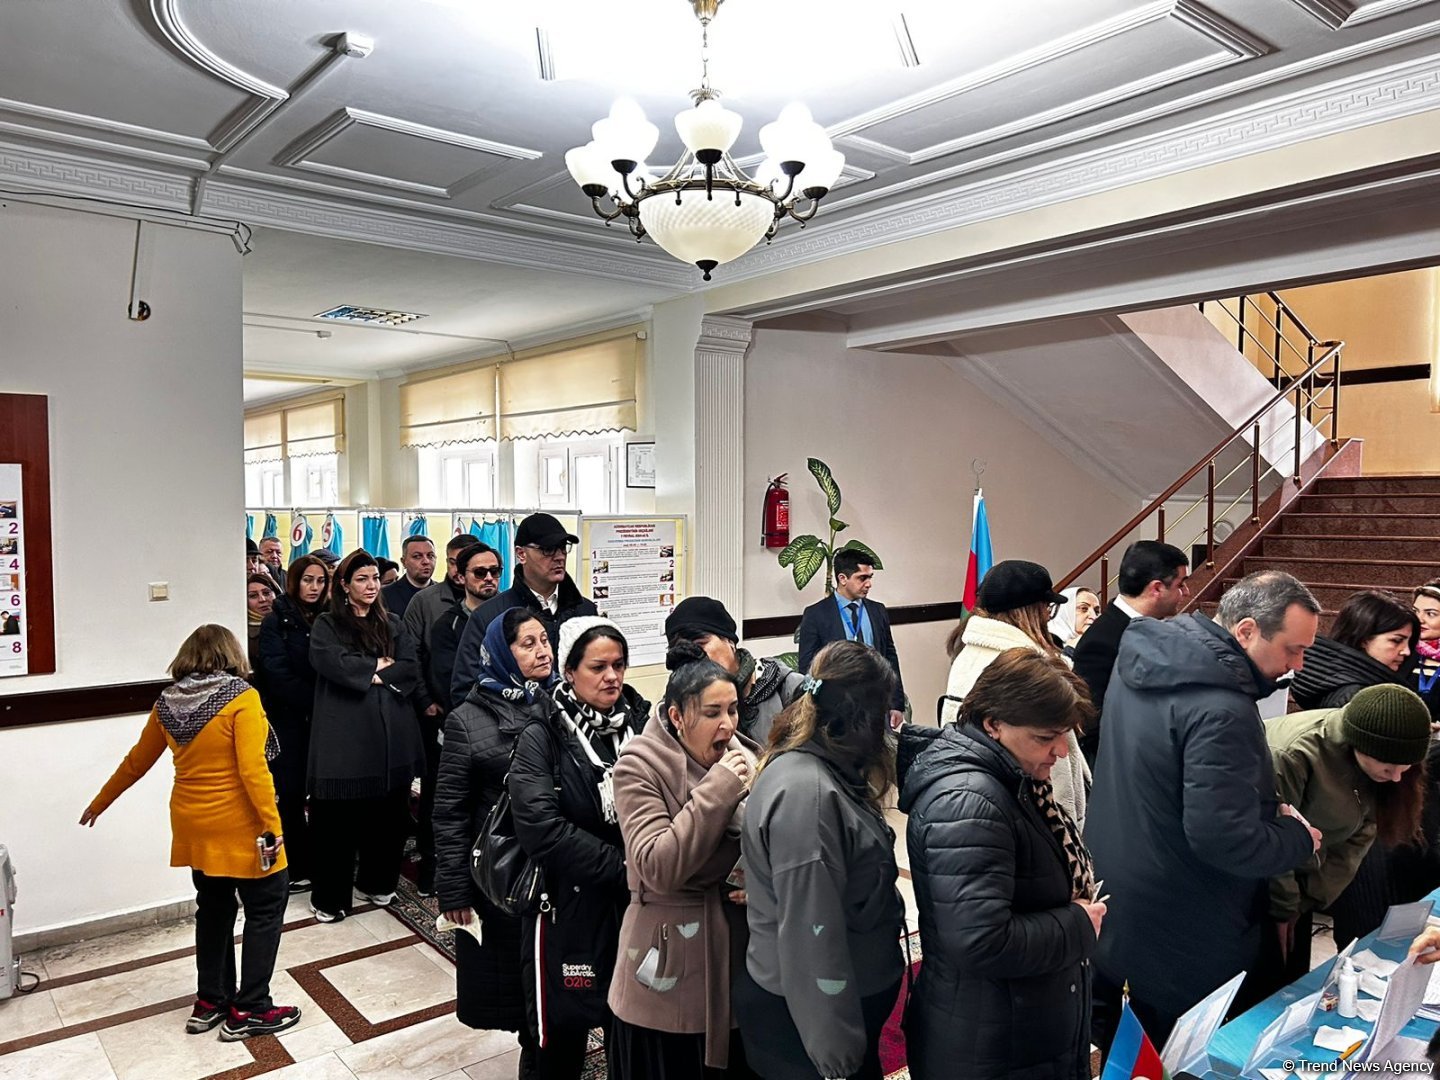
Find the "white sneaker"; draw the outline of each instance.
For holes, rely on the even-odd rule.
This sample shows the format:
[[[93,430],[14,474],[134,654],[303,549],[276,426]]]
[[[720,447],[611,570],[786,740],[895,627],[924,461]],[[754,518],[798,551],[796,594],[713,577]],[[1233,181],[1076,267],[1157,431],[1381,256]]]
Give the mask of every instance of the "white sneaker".
[[[381,894],[371,894],[360,892],[359,895],[364,899],[380,907],[385,907],[390,905],[394,900],[396,896],[396,892],[389,892]]]
[[[324,923],[334,923],[344,919],[344,913],[332,913],[321,910],[311,903],[310,910],[317,922]]]

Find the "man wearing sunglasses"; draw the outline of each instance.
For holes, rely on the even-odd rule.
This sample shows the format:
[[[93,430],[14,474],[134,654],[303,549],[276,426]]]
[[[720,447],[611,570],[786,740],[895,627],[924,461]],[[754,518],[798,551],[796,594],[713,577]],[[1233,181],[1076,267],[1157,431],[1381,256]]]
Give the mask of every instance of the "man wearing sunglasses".
[[[515,535],[515,556],[518,572],[511,588],[499,593],[479,608],[467,621],[458,651],[451,681],[451,698],[458,704],[469,691],[480,668],[480,655],[485,631],[489,623],[511,607],[523,607],[533,611],[546,629],[553,648],[558,641],[558,627],[572,617],[599,614],[596,605],[582,594],[567,571],[566,562],[570,550],[578,541],[553,515],[536,512],[520,522]]]
[[[457,655],[466,626],[474,613],[498,593],[503,564],[498,551],[471,538],[471,543],[456,554],[456,576],[462,583],[460,603],[440,615],[430,629],[431,647],[427,677],[434,700],[443,706],[442,718],[463,700],[473,682],[473,678],[458,682],[454,679]]]

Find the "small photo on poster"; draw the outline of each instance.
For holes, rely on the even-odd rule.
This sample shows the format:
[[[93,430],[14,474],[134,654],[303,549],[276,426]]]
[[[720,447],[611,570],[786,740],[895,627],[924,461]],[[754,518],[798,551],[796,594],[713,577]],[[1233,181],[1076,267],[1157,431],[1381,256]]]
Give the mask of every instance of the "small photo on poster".
[[[673,545],[668,545],[660,547],[658,557],[664,559],[673,558],[674,554],[674,549]]]
[[[0,501],[0,519],[15,519],[18,514],[18,502],[11,500]]]
[[[0,636],[15,636],[20,634],[22,629],[19,610],[15,608],[9,608],[0,622]]]
[[[0,573],[0,592],[14,592],[19,590],[19,575],[11,573]]]
[[[0,538],[0,555],[5,555],[14,556],[19,554],[19,538]]]
[[[674,582],[674,570],[669,570],[661,573],[659,579],[661,583]]]
[[[609,590],[608,586],[595,586],[592,595],[593,600],[609,599]]]
[[[592,566],[593,572],[597,574],[604,574],[609,572],[609,559],[594,562]]]

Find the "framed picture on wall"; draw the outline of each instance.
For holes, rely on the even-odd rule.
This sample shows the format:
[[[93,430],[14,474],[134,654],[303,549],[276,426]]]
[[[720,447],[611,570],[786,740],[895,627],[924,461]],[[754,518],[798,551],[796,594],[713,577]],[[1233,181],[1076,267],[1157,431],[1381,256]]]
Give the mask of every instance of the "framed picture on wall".
[[[652,440],[645,442],[631,442],[626,444],[626,488],[643,489],[652,489],[656,488],[655,457],[655,444]]]

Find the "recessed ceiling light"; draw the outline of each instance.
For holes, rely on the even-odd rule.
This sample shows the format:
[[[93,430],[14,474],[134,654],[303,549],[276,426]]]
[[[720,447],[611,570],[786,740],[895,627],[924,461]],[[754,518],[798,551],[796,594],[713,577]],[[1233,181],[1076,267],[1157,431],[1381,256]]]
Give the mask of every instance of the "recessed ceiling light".
[[[318,314],[314,317],[367,325],[398,326],[424,318],[425,314],[413,313],[355,305],[341,305]]]

